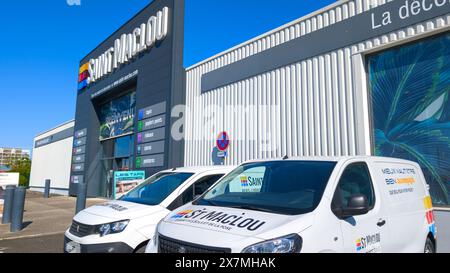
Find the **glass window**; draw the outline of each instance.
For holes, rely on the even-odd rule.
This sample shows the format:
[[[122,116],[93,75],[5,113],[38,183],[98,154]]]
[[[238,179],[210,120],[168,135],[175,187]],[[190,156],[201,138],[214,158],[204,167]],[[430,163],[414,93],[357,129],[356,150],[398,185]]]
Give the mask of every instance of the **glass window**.
[[[126,136],[116,139],[115,140],[114,157],[117,158],[124,158],[129,157],[133,155],[134,140],[134,136]]]
[[[174,210],[177,208],[194,200],[195,197],[202,194],[216,182],[224,175],[213,175],[211,176],[207,176],[203,178],[198,181],[193,185],[192,185],[179,196],[168,208],[170,210]]]
[[[206,193],[203,198],[194,203],[201,205],[218,206],[238,208],[290,215],[296,215],[311,212],[317,207],[320,201],[331,174],[336,164],[335,162],[289,161],[274,161],[270,162],[252,163],[243,165],[238,168],[221,180]]]
[[[367,167],[365,163],[356,163],[347,167],[341,177],[334,197],[333,204],[342,208],[346,208],[350,199],[351,195],[361,194],[367,197],[370,208],[373,208],[375,203],[375,198],[372,181]]]
[[[392,49],[368,57],[369,80],[372,96],[375,146],[374,151],[375,155],[407,159],[419,163],[430,186],[430,191],[435,205],[450,205],[449,191],[450,187],[450,87],[450,33],[444,34]]]
[[[99,109],[100,133],[100,141],[112,138],[118,137],[134,132],[134,125],[136,106],[136,92],[132,92],[124,96],[120,97],[100,106]]]
[[[222,177],[223,177],[223,174],[219,175],[206,176],[194,184],[194,197],[202,194],[208,189]],[[192,201],[191,199],[189,202]]]
[[[156,179],[150,179],[141,184],[122,197],[120,200],[130,202],[149,205],[158,205],[166,199],[170,194],[184,183],[188,179],[194,174],[191,173],[166,173]]]

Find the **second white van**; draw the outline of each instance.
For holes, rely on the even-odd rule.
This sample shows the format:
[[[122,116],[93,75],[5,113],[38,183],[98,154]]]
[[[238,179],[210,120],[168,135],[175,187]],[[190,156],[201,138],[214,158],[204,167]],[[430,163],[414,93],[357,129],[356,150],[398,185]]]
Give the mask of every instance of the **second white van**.
[[[384,252],[433,253],[436,249],[436,229],[431,198],[428,187],[421,169],[417,163],[398,159],[373,157],[352,157],[324,158],[299,158],[246,162],[219,181],[202,196],[193,202],[178,209],[167,216],[158,225],[154,240],[148,245],[147,252],[154,253],[330,253],[336,252],[355,253]]]
[[[234,168],[230,167],[217,166],[213,167],[192,167],[173,169],[160,172],[154,175],[133,189],[118,200],[108,202],[90,207],[82,211],[75,216],[70,227],[65,233],[64,252],[69,253],[123,253],[144,252],[146,245],[154,235],[156,224],[169,213],[179,207],[191,201],[197,196],[203,193],[224,175]]]

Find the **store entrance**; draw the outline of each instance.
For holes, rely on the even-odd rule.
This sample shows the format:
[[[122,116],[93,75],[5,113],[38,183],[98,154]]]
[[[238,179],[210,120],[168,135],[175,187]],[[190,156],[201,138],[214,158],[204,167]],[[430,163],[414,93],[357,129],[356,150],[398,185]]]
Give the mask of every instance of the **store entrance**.
[[[101,160],[102,172],[102,190],[103,196],[107,198],[113,198],[115,189],[114,182],[114,173],[118,171],[128,171],[133,169],[134,155],[134,135],[129,135],[118,138],[107,140],[102,142],[103,156]]]

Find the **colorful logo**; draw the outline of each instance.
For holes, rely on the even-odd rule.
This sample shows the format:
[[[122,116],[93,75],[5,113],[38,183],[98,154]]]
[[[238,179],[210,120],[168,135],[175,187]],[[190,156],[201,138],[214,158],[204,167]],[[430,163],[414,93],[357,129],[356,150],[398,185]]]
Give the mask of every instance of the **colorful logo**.
[[[248,181],[248,177],[246,176],[241,176],[240,181],[241,179],[241,185],[242,187],[246,187],[249,186]]]
[[[407,178],[391,179],[386,179],[386,184],[389,185],[396,185],[394,184],[402,185],[404,184],[411,185],[417,182],[416,181],[414,178],[410,177],[411,178]]]
[[[356,242],[356,249],[357,251],[361,251],[362,249],[361,239],[358,239]]]
[[[359,252],[363,251],[368,252],[377,252],[380,248],[381,236],[378,232],[377,234],[369,235],[357,239],[356,242],[356,251]]]
[[[171,219],[178,219],[182,218],[187,215],[193,212],[193,210],[186,210],[181,212],[180,212],[171,217]]]
[[[432,210],[433,208],[432,200],[430,196],[428,196],[424,198],[423,201],[424,205],[426,210]]]
[[[87,87],[88,83],[88,79],[90,75],[89,72],[88,67],[89,69],[89,63],[85,63],[87,64],[82,65],[79,70],[78,83],[78,91],[79,91]]]
[[[397,184],[409,184],[411,185],[415,183],[416,182],[414,178],[410,177],[411,178],[401,178],[397,179]]]
[[[429,228],[429,232],[431,232],[435,237],[436,235],[436,228],[434,215],[433,211],[433,207],[432,200],[430,196],[428,196],[423,199],[424,206],[426,210],[426,215],[427,223]]]

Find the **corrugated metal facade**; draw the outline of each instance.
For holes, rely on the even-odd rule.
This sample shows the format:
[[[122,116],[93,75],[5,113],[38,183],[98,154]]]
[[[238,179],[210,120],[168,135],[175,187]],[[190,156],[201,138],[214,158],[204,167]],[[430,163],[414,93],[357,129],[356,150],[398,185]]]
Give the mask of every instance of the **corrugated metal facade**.
[[[187,70],[187,96],[185,166],[212,165],[211,155],[215,144],[215,135],[224,130],[230,133],[231,143],[225,164],[238,164],[246,160],[290,156],[313,156],[320,155],[331,156],[365,154],[359,147],[364,144],[358,143],[358,130],[366,130],[371,127],[369,118],[359,120],[361,116],[367,116],[363,111],[369,108],[357,106],[357,92],[362,92],[355,83],[355,76],[365,78],[364,65],[355,66],[354,56],[378,48],[389,45],[439,29],[447,28],[450,24],[450,16],[441,17],[391,34],[376,38],[269,72],[202,94],[201,89],[201,79],[204,74],[242,59],[348,18],[390,1],[353,0],[338,2],[324,9],[236,47],[193,66]],[[222,107],[223,111],[217,111],[213,117],[207,108],[214,105]],[[240,106],[256,105],[247,109],[238,108],[236,112],[226,108],[227,105]],[[370,134],[366,131],[363,142],[370,144]],[[204,128],[208,120],[215,128]],[[365,102],[369,101],[365,94]]]

